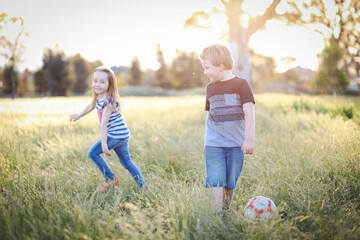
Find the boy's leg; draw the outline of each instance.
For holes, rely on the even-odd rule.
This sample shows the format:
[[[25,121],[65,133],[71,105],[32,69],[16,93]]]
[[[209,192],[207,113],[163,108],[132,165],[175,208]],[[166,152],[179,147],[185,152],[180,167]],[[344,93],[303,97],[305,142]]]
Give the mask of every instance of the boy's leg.
[[[226,182],[227,180],[226,188],[224,188],[224,192],[223,203],[224,208],[229,208],[230,206],[233,195],[234,190],[237,184],[238,179],[242,171],[244,159],[244,154],[241,150],[241,148],[229,148],[226,154]]]
[[[223,189],[225,188],[221,187],[212,187],[211,190],[212,190],[212,194],[214,198],[214,204],[215,208],[219,213],[222,210],[223,206]]]
[[[223,208],[225,209],[229,209],[230,207],[231,202],[233,194],[234,189],[230,189],[224,188],[223,195]]]
[[[90,149],[88,152],[88,156],[92,159],[95,164],[99,169],[105,178],[107,180],[111,179],[112,180],[114,179],[114,175],[110,168],[106,162],[100,155],[102,152],[101,140],[100,140],[94,144]]]
[[[206,179],[206,187],[210,187],[212,194],[214,202],[215,208],[219,211],[221,211],[223,203],[223,188],[226,183],[226,161],[224,151],[224,149],[219,147],[205,147],[205,151],[206,171],[207,172]]]

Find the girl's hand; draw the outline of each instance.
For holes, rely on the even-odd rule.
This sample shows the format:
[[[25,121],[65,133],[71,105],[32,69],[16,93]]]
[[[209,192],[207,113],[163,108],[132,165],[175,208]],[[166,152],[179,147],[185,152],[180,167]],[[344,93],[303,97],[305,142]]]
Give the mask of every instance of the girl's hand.
[[[70,117],[70,122],[74,122],[80,119],[80,115],[78,114],[72,114]]]
[[[109,156],[111,156],[111,154],[110,150],[109,150],[107,145],[103,145],[102,148],[103,153],[104,153]]]

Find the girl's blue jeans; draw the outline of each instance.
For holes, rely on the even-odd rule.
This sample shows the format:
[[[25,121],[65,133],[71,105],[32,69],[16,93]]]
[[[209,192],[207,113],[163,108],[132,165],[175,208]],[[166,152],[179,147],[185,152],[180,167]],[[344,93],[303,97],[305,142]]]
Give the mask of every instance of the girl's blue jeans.
[[[120,162],[125,169],[127,169],[139,187],[141,188],[144,186],[146,187],[144,179],[139,169],[131,160],[128,145],[128,140],[115,139],[108,137],[107,140],[108,148],[109,150],[113,149],[115,152]],[[99,169],[107,181],[109,179],[113,180],[115,176],[108,165],[104,158],[99,155],[103,153],[101,143],[101,139],[92,146],[88,152],[89,157],[92,159],[95,164]]]

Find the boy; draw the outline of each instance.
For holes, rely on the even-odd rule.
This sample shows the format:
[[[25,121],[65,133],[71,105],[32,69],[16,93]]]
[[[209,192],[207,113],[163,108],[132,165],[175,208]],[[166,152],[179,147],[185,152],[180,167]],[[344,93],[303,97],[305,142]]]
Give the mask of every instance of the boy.
[[[243,166],[244,154],[252,154],[254,150],[254,130],[255,126],[254,105],[254,97],[251,89],[247,81],[236,76],[231,72],[233,65],[233,60],[230,50],[224,46],[215,44],[204,49],[199,57],[204,68],[204,74],[210,78],[210,82],[207,86],[206,91],[206,105],[205,109],[208,113],[206,125],[205,143],[206,177],[206,187],[212,187],[212,191],[214,198],[216,207],[218,211],[229,209],[235,187]]]

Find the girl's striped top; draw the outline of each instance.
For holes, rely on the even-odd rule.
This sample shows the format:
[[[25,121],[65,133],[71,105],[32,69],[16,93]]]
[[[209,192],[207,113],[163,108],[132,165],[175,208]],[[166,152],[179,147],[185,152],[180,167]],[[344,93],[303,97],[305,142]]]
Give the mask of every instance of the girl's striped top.
[[[110,117],[107,127],[108,132],[108,136],[115,139],[120,139],[125,140],[130,138],[130,132],[123,119],[119,111],[119,104],[117,100],[116,101],[116,110],[113,110],[113,111]],[[112,103],[114,101],[113,98],[107,98],[104,100],[97,100],[96,105],[96,107],[100,123],[101,123],[103,110],[105,106]]]

